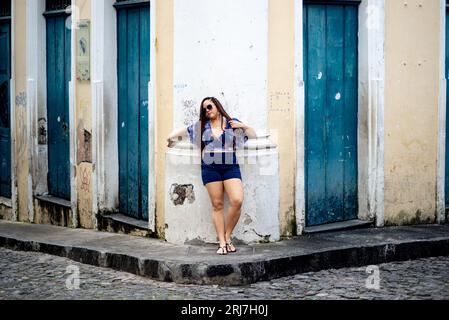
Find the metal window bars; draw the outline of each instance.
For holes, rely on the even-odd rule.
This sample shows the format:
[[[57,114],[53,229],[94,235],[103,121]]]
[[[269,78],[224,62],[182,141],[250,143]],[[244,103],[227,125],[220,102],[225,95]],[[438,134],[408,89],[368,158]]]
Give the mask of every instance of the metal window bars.
[[[11,0],[4,0],[0,1],[0,17],[10,17],[11,15]]]

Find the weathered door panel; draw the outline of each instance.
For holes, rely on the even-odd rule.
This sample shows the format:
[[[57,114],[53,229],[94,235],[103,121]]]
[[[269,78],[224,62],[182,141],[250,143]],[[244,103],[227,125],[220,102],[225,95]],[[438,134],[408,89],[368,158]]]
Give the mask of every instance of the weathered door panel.
[[[150,79],[150,8],[148,2],[130,6],[120,6],[117,2],[118,46],[119,125],[119,182],[120,208],[121,212],[137,219],[148,220],[148,118],[148,83]]]
[[[47,36],[47,106],[48,128],[48,183],[49,193],[54,196],[65,199],[70,200],[70,148],[69,105],[69,83],[71,76],[71,34],[70,29],[66,28],[67,14],[52,14],[46,16]]]
[[[11,143],[10,120],[10,90],[11,68],[11,27],[9,18],[4,20],[0,20],[0,103],[0,196],[10,198],[11,196]]]
[[[357,184],[357,137],[358,89],[358,7],[354,5],[328,5],[304,4],[304,76],[306,88],[306,151],[306,225],[311,226],[354,219],[357,218],[358,205]]]

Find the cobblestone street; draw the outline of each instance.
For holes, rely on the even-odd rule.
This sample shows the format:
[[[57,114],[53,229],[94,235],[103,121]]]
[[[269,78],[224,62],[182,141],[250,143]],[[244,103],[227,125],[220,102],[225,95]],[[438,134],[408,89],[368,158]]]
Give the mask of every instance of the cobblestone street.
[[[433,258],[414,261],[379,265],[379,289],[367,289],[367,279],[375,277],[375,273],[368,273],[367,267],[324,271],[293,276],[243,287],[197,286],[158,282],[126,273],[80,264],[67,259],[38,253],[18,252],[0,248],[0,299],[123,299],[167,300],[165,299],[201,299],[239,300],[246,299],[295,299],[385,299],[389,300],[402,299],[449,299],[449,257]],[[77,286],[73,279],[79,269],[79,289],[70,290],[67,286]]]

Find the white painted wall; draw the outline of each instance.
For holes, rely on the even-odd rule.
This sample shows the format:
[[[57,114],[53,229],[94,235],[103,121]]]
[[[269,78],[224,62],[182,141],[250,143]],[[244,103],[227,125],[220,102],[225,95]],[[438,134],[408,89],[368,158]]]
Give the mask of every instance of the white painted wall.
[[[203,185],[201,177],[200,154],[198,149],[192,148],[189,141],[185,141],[170,149],[166,156],[166,183],[165,188],[166,192],[165,203],[167,229],[165,231],[166,240],[171,243],[182,244],[197,241],[212,243],[217,243],[217,238],[212,218],[212,208],[207,190]],[[241,168],[244,190],[244,200],[241,217],[233,236],[237,239],[249,243],[280,240],[279,207],[279,154],[276,146],[266,139],[250,140],[247,144],[247,149],[238,151],[237,156]],[[179,196],[179,192],[174,192],[176,185],[186,185],[189,194],[182,203],[175,203]],[[227,216],[229,205],[228,198],[225,194],[225,216]]]
[[[34,195],[43,195],[48,193],[47,179],[48,167],[48,144],[38,144],[39,130],[41,124],[48,132],[47,107],[46,48],[46,21],[43,15],[45,8],[45,0],[27,0],[27,6],[27,78],[28,86],[27,91],[29,114],[31,119],[30,152],[32,160],[32,165],[30,169],[32,172],[32,180],[33,190],[30,194],[31,202]]]
[[[220,100],[231,117],[235,117],[252,126],[259,133],[265,133],[267,129],[267,79],[268,33],[268,0],[174,0],[174,124],[175,128],[191,123],[197,119],[200,105],[203,98],[209,96],[214,96]]]
[[[375,220],[376,226],[380,227],[384,225],[384,122],[385,86],[385,0],[363,0],[359,8],[359,114],[358,135],[359,209],[359,218],[363,220]]]
[[[268,57],[268,0],[174,0],[174,127],[178,128],[192,123],[197,120],[201,101],[204,97],[213,96],[220,100],[228,113],[253,127],[260,136],[267,132],[268,101],[267,97]],[[209,197],[201,179],[201,170],[198,150],[190,150],[189,143],[172,149],[167,153],[166,172],[166,240],[175,243],[183,243],[194,240],[209,242],[216,242],[216,235],[212,220],[212,209]],[[280,236],[279,217],[279,157],[277,148],[265,150],[264,145],[271,143],[267,140],[248,141],[249,150],[239,156],[245,193],[241,219],[235,233],[237,238],[246,242],[258,242],[266,237],[271,241],[278,241]],[[172,187],[176,185],[192,185],[195,198],[181,205],[174,205]],[[227,213],[228,200],[225,195],[225,209]]]
[[[118,113],[117,86],[117,54],[116,11],[113,5],[116,0],[96,0],[91,2],[92,8],[92,43],[92,75],[93,141],[94,145],[93,152],[94,175],[93,184],[94,199],[93,204],[93,212],[103,211],[112,212],[117,211],[119,203],[118,169],[118,157],[117,118]]]

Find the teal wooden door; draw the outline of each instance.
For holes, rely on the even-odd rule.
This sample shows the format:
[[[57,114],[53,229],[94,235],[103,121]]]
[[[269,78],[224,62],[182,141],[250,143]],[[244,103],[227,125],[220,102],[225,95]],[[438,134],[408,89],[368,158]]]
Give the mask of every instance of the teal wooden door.
[[[69,162],[70,148],[69,105],[69,83],[71,76],[71,34],[70,29],[66,28],[66,24],[67,14],[56,11],[54,12],[45,12],[46,21],[47,67],[47,106],[48,128],[48,187],[50,195],[60,198],[70,200],[70,160]]]
[[[118,94],[119,108],[118,123],[119,163],[119,200],[121,213],[128,215],[137,219],[148,220],[148,105],[148,85],[150,78],[150,9],[149,2],[140,2],[132,4],[116,2],[117,12],[118,36]]]
[[[11,68],[11,30],[10,19],[9,18],[0,18],[0,99],[0,196],[10,198],[11,196],[11,143],[10,120],[10,90]]]
[[[313,226],[356,219],[358,215],[357,129],[358,107],[358,1],[352,3],[345,1],[340,4],[334,0],[330,6],[328,1],[321,1],[324,4],[315,4],[320,1],[306,1],[304,5],[304,53],[305,105],[306,213],[306,226]]]

